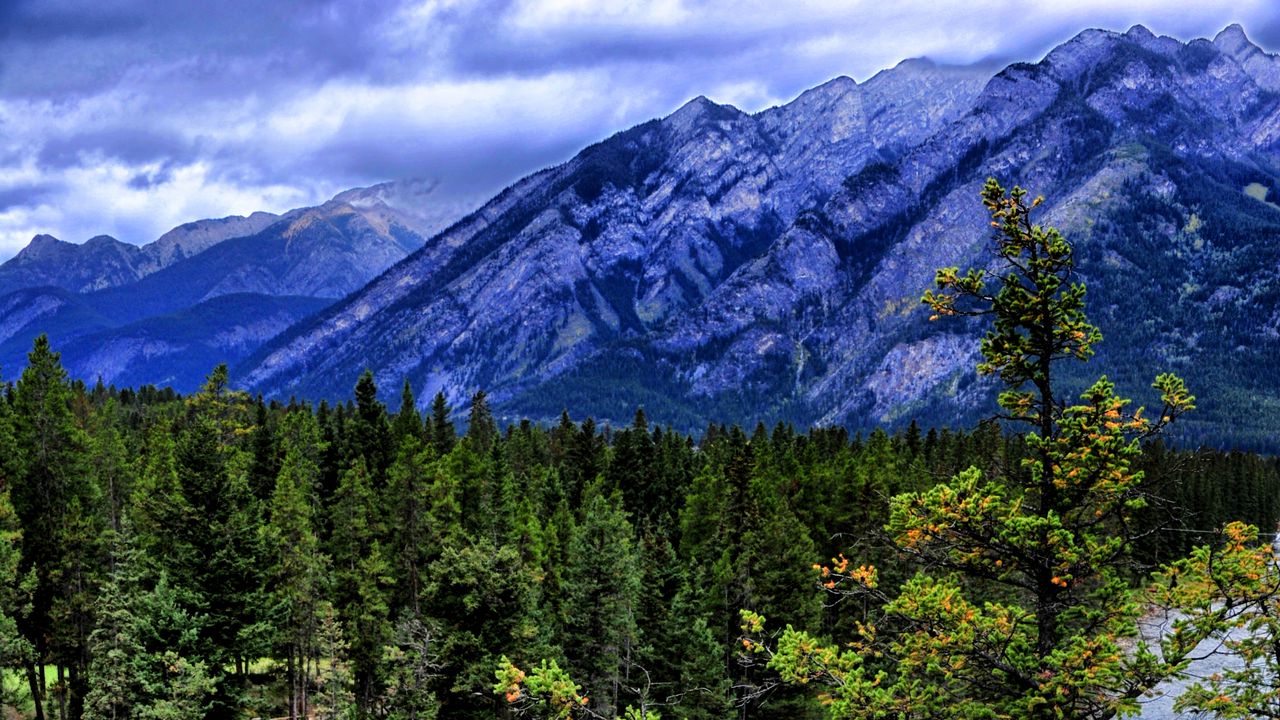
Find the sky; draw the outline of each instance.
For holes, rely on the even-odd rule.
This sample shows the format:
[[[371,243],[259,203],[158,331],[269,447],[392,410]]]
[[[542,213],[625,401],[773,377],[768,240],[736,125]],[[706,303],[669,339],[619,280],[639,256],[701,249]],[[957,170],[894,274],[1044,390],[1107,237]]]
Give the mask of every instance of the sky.
[[[434,180],[443,199],[481,201],[531,171],[566,160],[582,147],[639,122],[668,114],[698,94],[751,112],[788,101],[806,89],[843,74],[862,81],[906,58],[926,56],[945,63],[1033,61],[1086,27],[1123,31],[1135,23],[1181,39],[1211,36],[1235,21],[1263,48],[1280,49],[1280,11],[1273,0],[988,0],[718,1],[706,0],[218,0],[0,0],[0,260],[10,257],[40,232],[78,243],[101,233],[142,245],[182,222],[262,210],[277,212],[321,202],[344,189],[398,179]]]

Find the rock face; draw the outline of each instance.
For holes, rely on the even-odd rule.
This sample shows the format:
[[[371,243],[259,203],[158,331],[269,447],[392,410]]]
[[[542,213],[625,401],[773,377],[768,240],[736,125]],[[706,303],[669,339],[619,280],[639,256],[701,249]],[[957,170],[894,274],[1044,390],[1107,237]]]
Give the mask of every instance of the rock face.
[[[51,236],[42,234],[34,237],[28,246],[0,266],[0,294],[31,287],[52,286],[76,292],[91,291],[119,285],[137,280],[143,274],[141,268],[146,261],[140,248],[104,235],[95,237],[81,245],[65,242]]]
[[[46,332],[73,376],[123,384],[169,384],[182,392],[197,387],[203,375],[219,362],[236,362],[285,328],[364,285],[462,214],[457,204],[433,205],[434,184],[410,181],[349,190],[322,205],[275,215],[264,213],[184,224],[142,248],[101,236],[79,246],[42,236],[0,268],[0,366],[11,373],[21,369],[33,337]]]
[[[1081,275],[1090,285],[1090,311],[1108,337],[1097,362],[1079,370],[1080,377],[1107,371],[1132,393],[1161,368],[1184,372],[1202,397],[1254,398],[1257,428],[1280,426],[1280,381],[1265,371],[1280,336],[1280,213],[1267,202],[1280,174],[1280,63],[1231,26],[1213,41],[1161,39],[1139,26],[1126,33],[1086,31],[1034,64],[1014,64],[996,74],[911,60],[860,85],[841,77],[754,116],[699,97],[665,118],[640,125],[583,150],[569,162],[523,179],[356,293],[274,339],[238,370],[242,383],[269,394],[344,398],[361,370],[371,366],[384,390],[408,377],[421,399],[442,388],[455,399],[484,387],[506,412],[553,418],[562,408],[623,421],[642,403],[650,416],[691,428],[712,419],[872,424],[925,415],[936,425],[992,409],[989,388],[973,379],[977,329],[959,324],[928,324],[917,300],[938,267],[982,262],[987,225],[977,194],[988,175],[1047,196],[1043,217],[1077,242]],[[1226,400],[1205,403],[1191,434],[1204,438],[1224,428]],[[1265,436],[1246,428],[1235,440],[1249,444]]]

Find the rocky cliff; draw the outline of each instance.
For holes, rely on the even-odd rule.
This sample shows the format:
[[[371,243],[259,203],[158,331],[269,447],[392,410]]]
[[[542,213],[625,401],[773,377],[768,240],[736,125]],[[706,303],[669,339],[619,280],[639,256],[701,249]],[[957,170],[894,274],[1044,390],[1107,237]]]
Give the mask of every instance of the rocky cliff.
[[[1131,393],[1160,368],[1185,372],[1203,397],[1246,398],[1261,427],[1280,425],[1280,386],[1255,364],[1273,355],[1280,321],[1275,269],[1280,265],[1280,214],[1271,202],[1280,169],[1280,63],[1232,25],[1212,41],[1158,38],[1139,25],[1125,33],[1086,31],[1034,63],[1018,63],[995,73],[910,60],[861,84],[839,77],[778,108],[750,114],[699,97],[665,118],[626,130],[516,184],[352,296],[276,338],[239,369],[241,382],[269,394],[343,397],[365,366],[389,389],[408,377],[422,398],[442,388],[456,398],[483,387],[509,412],[550,418],[564,406],[621,421],[642,403],[653,417],[690,426],[714,419],[876,424],[927,414],[937,422],[959,421],[991,407],[987,388],[973,379],[977,331],[967,326],[926,323],[917,301],[937,267],[982,262],[987,230],[977,192],[988,175],[1047,196],[1043,220],[1061,226],[1079,247],[1081,275],[1090,283],[1090,309],[1108,337],[1098,362],[1078,372],[1116,374]],[[1222,428],[1224,408],[1210,401],[1188,432],[1207,437]]]

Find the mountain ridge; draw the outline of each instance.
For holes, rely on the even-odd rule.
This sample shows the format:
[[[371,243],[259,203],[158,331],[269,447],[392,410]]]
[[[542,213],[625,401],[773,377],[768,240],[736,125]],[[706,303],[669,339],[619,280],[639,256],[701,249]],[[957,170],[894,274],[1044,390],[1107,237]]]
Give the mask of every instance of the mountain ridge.
[[[1081,244],[1082,268],[1111,302],[1117,277],[1109,264],[1147,228],[1128,227],[1129,213],[1182,213],[1171,243],[1200,204],[1242,195],[1250,181],[1272,188],[1280,162],[1273,133],[1280,103],[1269,88],[1278,63],[1237,28],[1226,28],[1215,41],[1162,38],[1137,25],[1126,32],[1085,31],[1033,63],[1013,63],[993,75],[921,61],[903,62],[860,83],[837,77],[780,106],[751,114],[698,97],[664,118],[640,124],[586,148],[567,163],[528,176],[358,292],[268,343],[237,369],[241,382],[264,393],[337,398],[367,365],[385,388],[408,378],[421,398],[446,389],[456,402],[478,387],[490,391],[500,410],[550,419],[578,386],[594,384],[613,399],[590,402],[580,410],[622,423],[640,396],[665,405],[673,415],[704,421],[713,416],[861,425],[898,422],[958,395],[965,413],[977,412],[984,391],[968,370],[977,351],[973,328],[933,329],[913,310],[936,268],[980,259],[985,225],[976,191],[989,174],[1048,195],[1045,220],[1063,225]],[[1159,288],[1161,301],[1201,320],[1209,311],[1166,286],[1152,268],[1177,254],[1167,245],[1137,270]],[[1225,212],[1271,231],[1268,208],[1231,201]],[[1123,317],[1110,317],[1117,343],[1155,341],[1126,329]],[[1187,255],[1178,273],[1210,280],[1201,258]],[[1223,236],[1221,252],[1261,252],[1258,244]],[[670,390],[665,400],[637,386],[647,382]],[[1142,183],[1170,189],[1155,201]]]
[[[183,392],[195,388],[213,364],[236,361],[284,328],[353,291],[422,244],[426,236],[453,220],[459,202],[434,204],[435,182],[403,181],[347,190],[318,206],[295,209],[279,215],[265,213],[185,223],[141,248],[102,235],[77,246],[43,234],[0,269],[0,289],[6,280],[18,288],[0,293],[0,308],[10,309],[0,328],[0,368],[21,368],[33,337],[45,333],[64,354],[69,372],[90,381],[166,383]],[[195,329],[181,330],[182,320],[194,324]],[[250,310],[254,301],[262,306],[260,315]],[[227,310],[222,316],[208,308]]]

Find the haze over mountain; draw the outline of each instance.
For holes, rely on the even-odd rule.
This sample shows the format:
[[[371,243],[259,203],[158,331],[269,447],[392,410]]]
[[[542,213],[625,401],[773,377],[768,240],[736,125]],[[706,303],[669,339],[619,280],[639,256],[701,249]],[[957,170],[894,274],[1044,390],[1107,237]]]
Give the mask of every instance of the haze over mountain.
[[[440,388],[456,399],[484,387],[507,412],[550,418],[566,407],[621,421],[642,403],[654,418],[692,426],[715,417],[872,425],[924,414],[938,422],[986,411],[991,399],[972,379],[977,335],[954,324],[928,325],[917,301],[938,267],[979,261],[987,231],[977,190],[992,175],[1047,196],[1043,219],[1064,229],[1078,245],[1081,275],[1090,285],[1089,308],[1108,338],[1087,374],[1110,372],[1132,393],[1160,369],[1183,371],[1204,399],[1192,436],[1224,431],[1228,407],[1255,420],[1232,429],[1238,442],[1265,442],[1261,428],[1275,427],[1280,388],[1265,368],[1280,332],[1276,207],[1269,202],[1280,165],[1280,63],[1232,25],[1212,40],[1180,42],[1137,26],[1125,33],[1087,30],[1033,64],[1014,64],[995,74],[910,60],[860,85],[840,77],[783,106],[751,115],[700,97],[664,119],[647,122],[590,147],[566,163],[523,179],[358,292],[271,341],[237,375],[254,391],[315,398],[343,396],[366,365],[387,390],[407,377],[423,399]]]

